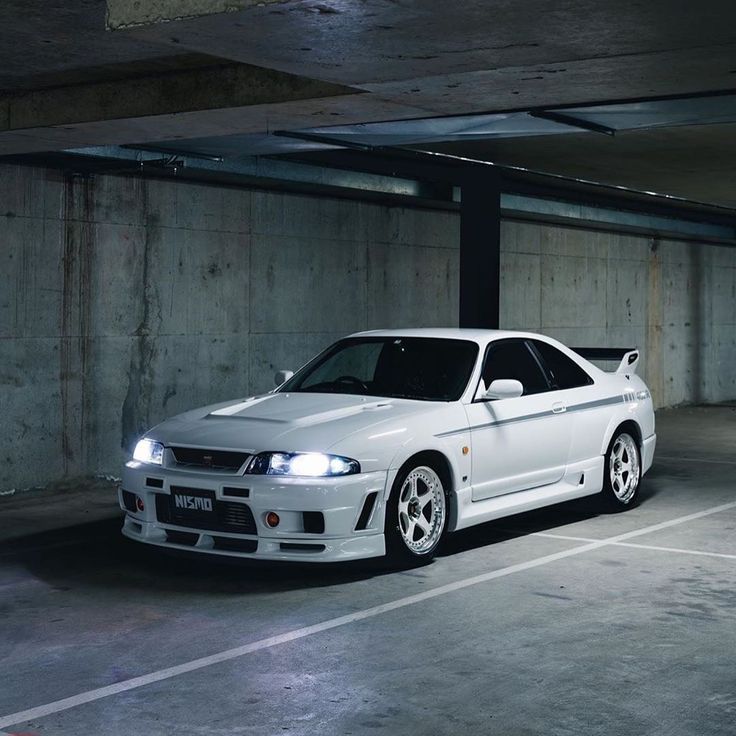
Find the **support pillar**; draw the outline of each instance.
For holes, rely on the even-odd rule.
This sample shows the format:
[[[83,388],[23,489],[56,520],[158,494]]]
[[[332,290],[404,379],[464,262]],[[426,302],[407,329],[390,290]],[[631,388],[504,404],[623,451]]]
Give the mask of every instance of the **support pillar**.
[[[461,186],[461,200],[459,314],[459,326],[475,328],[499,328],[500,282],[500,179],[495,173],[485,172],[469,177]]]

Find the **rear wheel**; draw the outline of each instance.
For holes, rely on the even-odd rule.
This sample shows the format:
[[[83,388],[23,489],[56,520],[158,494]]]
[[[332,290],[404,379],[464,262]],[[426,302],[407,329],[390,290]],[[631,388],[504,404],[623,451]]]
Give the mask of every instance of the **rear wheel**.
[[[432,559],[443,536],[447,522],[447,497],[446,490],[439,473],[429,465],[419,464],[405,467],[398,475],[393,486],[386,512],[385,533],[387,553],[391,561],[406,564],[419,564]]]
[[[638,500],[639,489],[641,477],[641,464],[640,453],[637,442],[633,436],[624,430],[615,433],[605,457],[604,482],[602,497],[606,505],[613,510],[624,510],[635,505]]]

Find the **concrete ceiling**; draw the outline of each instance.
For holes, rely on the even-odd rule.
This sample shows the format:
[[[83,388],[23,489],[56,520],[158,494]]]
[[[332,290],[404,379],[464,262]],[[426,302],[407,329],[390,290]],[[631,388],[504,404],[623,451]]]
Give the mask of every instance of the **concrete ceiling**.
[[[736,208],[736,124],[719,124],[619,132],[613,137],[592,133],[582,133],[563,136],[435,144],[421,148],[450,154],[598,182]]]
[[[445,0],[291,0],[254,4],[248,0],[240,0],[247,8],[238,12],[207,14],[207,6],[218,4],[212,0],[190,0],[190,14],[200,7],[201,17],[143,24],[123,32],[137,39],[178,49],[210,53],[213,48],[223,57],[364,89],[384,98],[445,114],[702,91],[734,86],[736,68],[736,9],[732,0],[706,0],[702,3],[667,0],[568,0],[559,3],[548,0],[470,0],[449,5]],[[135,23],[135,0],[108,0],[111,8],[133,8],[126,22]],[[171,5],[180,14],[180,3],[162,2],[161,6]],[[154,15],[147,7],[144,18]]]
[[[267,135],[274,130],[452,115],[720,91],[736,88],[736,5],[730,0],[706,0],[697,4],[673,0],[494,0],[470,0],[452,5],[440,0],[167,0],[75,0],[50,2],[6,0],[0,10],[0,153],[12,154],[98,145],[129,144],[237,135],[267,151]],[[431,144],[433,150],[735,206],[732,175],[736,146],[730,124],[619,133],[615,138],[586,134]]]

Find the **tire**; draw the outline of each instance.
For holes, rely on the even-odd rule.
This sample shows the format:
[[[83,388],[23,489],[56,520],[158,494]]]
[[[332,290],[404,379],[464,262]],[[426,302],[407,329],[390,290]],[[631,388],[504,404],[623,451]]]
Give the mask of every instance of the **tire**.
[[[639,499],[639,492],[641,481],[641,459],[640,450],[635,438],[625,430],[618,430],[614,435],[605,456],[604,467],[604,482],[601,497],[604,505],[608,510],[621,511],[634,507]]]
[[[432,559],[444,536],[448,520],[448,505],[447,485],[443,480],[443,475],[428,463],[422,463],[420,457],[406,465],[398,474],[394,482],[387,506],[384,528],[387,558],[391,564],[405,566],[420,565],[428,562]]]

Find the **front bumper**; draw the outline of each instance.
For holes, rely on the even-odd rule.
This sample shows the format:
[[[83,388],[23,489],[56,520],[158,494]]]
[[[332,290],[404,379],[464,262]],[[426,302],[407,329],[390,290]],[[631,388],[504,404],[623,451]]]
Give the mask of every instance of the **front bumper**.
[[[118,493],[120,506],[126,513],[122,533],[133,540],[169,548],[224,556],[270,560],[331,562],[385,555],[383,531],[384,501],[387,472],[376,472],[333,478],[292,478],[252,475],[228,475],[217,473],[184,471],[143,464],[135,468],[125,467],[121,486]],[[161,511],[169,502],[172,487],[213,492],[216,505],[225,504],[239,520],[248,515],[249,525],[244,533],[206,521],[174,519]],[[306,520],[316,514],[323,517],[323,531],[306,531],[314,526]],[[267,527],[265,519],[269,512],[276,512],[281,520],[276,528]],[[143,509],[136,508],[133,497],[142,500]],[[368,506],[371,514],[364,514]]]

